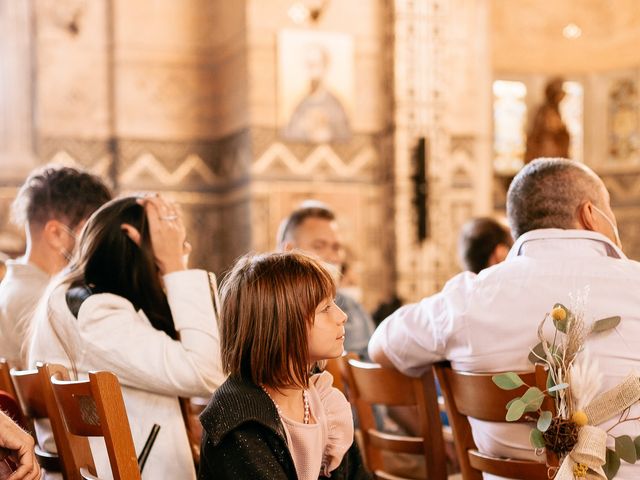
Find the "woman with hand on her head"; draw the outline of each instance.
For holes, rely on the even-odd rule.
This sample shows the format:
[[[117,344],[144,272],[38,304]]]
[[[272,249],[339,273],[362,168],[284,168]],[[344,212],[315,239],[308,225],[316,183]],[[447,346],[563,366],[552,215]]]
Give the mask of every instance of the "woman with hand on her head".
[[[46,302],[37,314],[28,357],[31,366],[37,361],[62,363],[84,378],[89,370],[107,370],[116,373],[121,384],[136,450],[140,451],[154,424],[159,424],[161,429],[143,471],[143,479],[186,479],[196,477],[178,397],[207,396],[225,380],[220,368],[219,337],[207,273],[201,270],[188,270],[185,258],[189,251],[181,213],[177,206],[159,196],[136,197],[130,196],[114,200],[104,205],[90,217],[82,232],[77,253],[62,277],[50,287]],[[92,449],[99,477],[108,477],[110,470],[104,443],[92,440]]]
[[[322,360],[339,357],[343,351],[346,316],[334,302],[336,287],[330,274],[315,260],[303,254],[290,252],[248,257],[239,260],[222,284],[221,295],[220,329],[223,368],[230,377],[216,392],[200,418],[204,428],[199,475],[200,480],[250,479],[281,480],[289,479],[312,480],[329,477],[333,480],[369,478],[353,440],[354,428],[350,405],[340,391],[332,387],[332,377],[328,372],[312,375],[313,367]]]

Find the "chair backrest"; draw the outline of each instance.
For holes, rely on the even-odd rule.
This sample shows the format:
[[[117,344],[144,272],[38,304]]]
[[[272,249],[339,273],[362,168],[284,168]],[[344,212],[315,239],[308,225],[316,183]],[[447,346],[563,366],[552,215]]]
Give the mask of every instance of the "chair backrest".
[[[546,464],[533,461],[499,458],[478,451],[473,439],[468,417],[494,422],[505,423],[506,406],[509,401],[517,396],[524,394],[526,386],[513,390],[502,390],[493,383],[492,378],[496,373],[473,373],[454,370],[447,361],[433,365],[441,387],[453,432],[455,446],[464,480],[483,480],[482,472],[514,479],[529,480],[548,480],[548,468]],[[537,365],[535,372],[528,372],[519,374],[526,384],[546,389],[546,372],[542,365]],[[553,402],[547,398],[544,407],[554,412]],[[524,418],[519,422],[531,421]]]
[[[49,419],[56,447],[57,453],[47,452],[36,446],[36,456],[41,466],[49,471],[62,472],[66,480],[78,480],[82,478],[74,467],[73,459],[75,454],[87,454],[91,456],[89,444],[87,438],[70,438],[65,430],[62,418],[59,413],[49,378],[53,374],[68,376],[66,368],[60,365],[45,365],[39,362],[35,369],[21,371],[12,369],[11,376],[15,385],[23,414],[30,420]]]
[[[345,351],[341,357],[327,360],[324,369],[332,375],[333,379],[333,386],[342,392],[346,398],[349,398],[348,373],[346,360],[353,359],[358,359],[358,355],[353,352],[349,352]]]
[[[401,478],[392,476],[385,469],[382,455],[382,451],[423,455],[425,459],[427,476],[431,480],[442,480],[447,478],[445,452],[434,377],[431,368],[421,378],[411,378],[395,370],[384,368],[379,365],[352,359],[345,359],[347,368],[351,400],[355,405],[362,432],[363,443],[368,466],[378,478]],[[372,407],[377,404],[391,406],[416,406],[418,414],[417,421],[420,427],[421,437],[401,436],[378,431]]]
[[[11,379],[10,372],[11,367],[5,358],[0,358],[0,390],[5,392],[11,396],[17,401],[17,395],[13,383]]]
[[[114,480],[140,480],[141,476],[120,385],[116,376],[110,372],[90,372],[88,381],[70,381],[66,372],[50,376],[55,398],[67,432],[74,436],[87,437],[104,437]],[[88,464],[88,458],[75,457],[75,463],[79,468],[82,479],[95,479],[95,471],[92,464]]]

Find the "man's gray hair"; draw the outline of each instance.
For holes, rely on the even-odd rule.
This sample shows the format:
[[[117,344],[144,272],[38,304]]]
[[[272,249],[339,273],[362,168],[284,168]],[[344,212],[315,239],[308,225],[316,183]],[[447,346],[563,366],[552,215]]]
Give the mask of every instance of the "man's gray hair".
[[[511,183],[507,196],[507,214],[513,237],[517,239],[521,235],[531,230],[549,228],[571,229],[576,228],[578,209],[587,199],[599,206],[601,184],[596,176],[589,168],[578,162],[561,158],[540,158],[526,165],[515,177]]]

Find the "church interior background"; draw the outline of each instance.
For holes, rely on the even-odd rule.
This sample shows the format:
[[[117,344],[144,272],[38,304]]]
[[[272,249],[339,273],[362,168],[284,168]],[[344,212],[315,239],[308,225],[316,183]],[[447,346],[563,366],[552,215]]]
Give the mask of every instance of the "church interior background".
[[[527,126],[551,77],[563,76],[565,96],[560,108],[571,137],[570,156],[596,169],[610,191],[625,251],[632,258],[640,260],[640,1],[631,0],[0,0],[0,251],[19,256],[25,244],[21,233],[10,223],[9,206],[25,176],[34,167],[50,162],[82,166],[106,178],[118,193],[145,190],[164,191],[183,205],[194,250],[191,263],[222,274],[241,253],[273,250],[279,221],[305,198],[321,199],[335,209],[364,294],[364,305],[371,309],[394,293],[409,301],[437,291],[458,269],[455,241],[461,224],[475,215],[504,216],[506,188],[523,163]]]

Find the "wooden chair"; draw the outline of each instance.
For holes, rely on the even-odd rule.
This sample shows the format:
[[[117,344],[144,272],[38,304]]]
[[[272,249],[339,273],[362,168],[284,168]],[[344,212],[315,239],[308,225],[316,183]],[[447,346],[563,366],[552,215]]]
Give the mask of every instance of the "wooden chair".
[[[69,467],[65,468],[64,461],[68,462],[71,457],[71,448],[89,448],[86,438],[86,447],[76,442],[71,445],[66,439],[64,433],[64,427],[55,402],[47,374],[43,369],[43,365],[39,363],[36,369],[26,370],[19,370],[11,369],[10,374],[16,389],[22,412],[30,424],[30,428],[35,432],[33,428],[33,421],[43,419],[49,419],[52,432],[58,453],[47,452],[41,449],[36,440],[35,454],[40,466],[50,472],[59,472],[66,473]],[[51,368],[67,371],[64,367],[57,365]],[[78,478],[64,475],[67,480]]]
[[[5,392],[17,400],[17,395],[10,374],[11,369],[9,364],[5,358],[0,358],[0,390]]]
[[[453,433],[456,450],[460,463],[463,480],[483,480],[482,472],[515,479],[528,480],[548,480],[546,464],[533,461],[501,458],[484,454],[478,451],[473,439],[468,417],[487,421],[505,423],[506,405],[513,398],[522,394],[527,390],[525,386],[510,391],[502,390],[493,383],[492,377],[496,373],[474,373],[458,371],[451,368],[448,362],[442,362],[434,366],[445,400]],[[536,365],[536,372],[519,373],[525,383],[546,389],[546,372],[542,365]],[[554,411],[553,403],[548,397],[545,401],[545,408]],[[528,422],[524,418],[519,422]]]
[[[358,359],[358,355],[353,352],[347,352],[345,351],[340,358],[330,359],[326,361],[325,370],[331,374],[333,378],[333,386],[342,392],[346,398],[349,398],[348,373],[346,369],[346,360],[353,359]]]
[[[391,369],[386,369],[377,364],[351,359],[346,360],[351,399],[355,405],[362,432],[365,454],[368,465],[378,479],[400,479],[385,470],[382,451],[422,455],[425,459],[428,480],[442,480],[447,478],[446,459],[433,372],[430,368],[421,378],[411,378]],[[418,413],[416,421],[420,426],[421,437],[408,437],[381,432],[377,428],[372,408],[376,404],[391,406],[416,406]]]
[[[65,425],[65,430],[73,436],[86,437],[100,436],[104,438],[114,480],[142,480],[120,385],[116,376],[110,372],[90,372],[88,381],[69,381],[67,372],[57,372],[49,370],[51,383],[58,408]],[[90,452],[79,452],[73,451],[73,462],[83,480],[97,480],[93,459]]]

